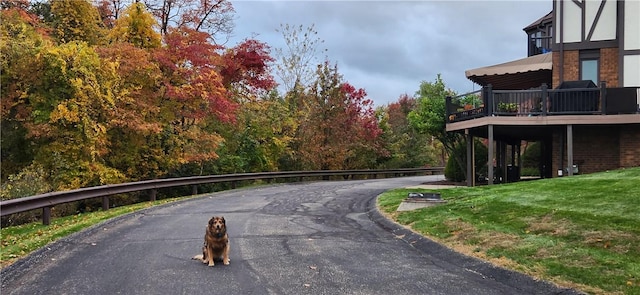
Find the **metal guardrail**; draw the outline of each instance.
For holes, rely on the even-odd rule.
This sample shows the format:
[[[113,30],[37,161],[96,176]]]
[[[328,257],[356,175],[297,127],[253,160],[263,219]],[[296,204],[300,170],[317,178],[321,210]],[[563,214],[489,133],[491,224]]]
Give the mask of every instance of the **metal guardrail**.
[[[379,175],[401,175],[425,173],[440,174],[444,171],[444,167],[435,167],[431,168],[415,168],[372,170],[334,170],[300,171],[266,172],[200,176],[150,180],[83,188],[73,190],[53,192],[32,196],[8,200],[0,202],[0,217],[37,209],[43,209],[42,219],[44,225],[49,225],[51,218],[51,208],[57,205],[77,201],[101,197],[103,210],[109,210],[109,196],[118,194],[150,190],[150,201],[155,201],[157,189],[192,185],[192,194],[197,194],[197,185],[203,184],[231,182],[234,189],[237,181],[268,179],[296,178],[313,177],[368,175],[375,177]]]

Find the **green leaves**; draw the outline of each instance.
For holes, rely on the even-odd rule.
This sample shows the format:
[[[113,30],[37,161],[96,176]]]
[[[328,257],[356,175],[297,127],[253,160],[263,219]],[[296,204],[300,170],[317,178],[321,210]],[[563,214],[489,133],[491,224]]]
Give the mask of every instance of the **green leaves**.
[[[453,154],[454,147],[462,138],[461,134],[446,131],[446,96],[455,96],[455,92],[447,88],[439,74],[434,82],[422,82],[418,91],[416,94],[417,98],[417,105],[416,109],[410,112],[408,116],[410,124],[420,132],[432,136],[442,143],[445,150],[450,155],[454,157],[458,164],[462,166],[462,159],[460,159]]]

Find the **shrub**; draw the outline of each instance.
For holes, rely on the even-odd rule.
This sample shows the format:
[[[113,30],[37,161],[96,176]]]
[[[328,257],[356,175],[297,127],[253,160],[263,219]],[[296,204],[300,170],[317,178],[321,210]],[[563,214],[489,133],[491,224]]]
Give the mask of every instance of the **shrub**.
[[[522,155],[522,165],[521,174],[524,176],[539,176],[540,172],[539,171],[539,166],[541,162],[541,146],[540,142],[533,142],[529,143],[526,149]]]
[[[455,147],[453,153],[447,161],[445,168],[445,176],[448,180],[457,182],[466,181],[465,174],[467,158],[466,147],[466,142],[459,142]],[[486,174],[487,166],[487,147],[478,139],[474,139],[475,153],[475,160],[476,174]],[[462,169],[455,159],[456,154],[462,161]]]
[[[7,181],[0,186],[0,197],[3,201],[35,195],[50,192],[52,189],[46,178],[46,174],[42,166],[32,164],[32,165],[25,167],[20,173],[9,176]],[[41,214],[41,210],[32,210],[32,211],[14,214],[2,218],[1,226],[13,225],[31,222],[37,220]]]

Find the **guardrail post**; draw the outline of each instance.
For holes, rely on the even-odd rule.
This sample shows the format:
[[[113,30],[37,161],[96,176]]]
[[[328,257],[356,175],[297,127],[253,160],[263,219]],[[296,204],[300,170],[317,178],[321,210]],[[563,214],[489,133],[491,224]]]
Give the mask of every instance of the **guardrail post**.
[[[50,225],[51,215],[51,207],[43,207],[42,214],[43,225]]]
[[[197,185],[192,185],[192,195],[196,195],[198,194],[198,190]]]
[[[236,181],[232,181],[231,184],[231,189],[236,189],[237,183]]]
[[[157,190],[158,189],[151,189],[149,194],[150,196],[150,201],[154,202],[155,200],[156,202]]]
[[[102,207],[103,211],[105,211],[109,209],[109,198],[107,196],[103,196],[102,199]]]

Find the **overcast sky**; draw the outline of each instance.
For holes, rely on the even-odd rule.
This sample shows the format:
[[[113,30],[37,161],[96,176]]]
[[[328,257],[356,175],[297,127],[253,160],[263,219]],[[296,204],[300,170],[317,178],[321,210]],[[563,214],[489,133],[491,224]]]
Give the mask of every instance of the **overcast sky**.
[[[465,70],[501,63],[525,57],[527,53],[527,37],[522,29],[552,10],[552,0],[516,1],[261,1],[231,0],[236,12],[234,35],[227,45],[232,46],[240,40],[256,35],[256,39],[268,43],[273,49],[285,46],[282,35],[275,31],[283,24],[310,26],[314,25],[320,39],[325,41],[323,46],[330,61],[338,64],[338,68],[344,79],[357,88],[364,88],[377,107],[396,101],[401,94],[414,95],[422,81],[434,81],[439,72],[447,86],[460,94],[480,88],[465,77]]]

